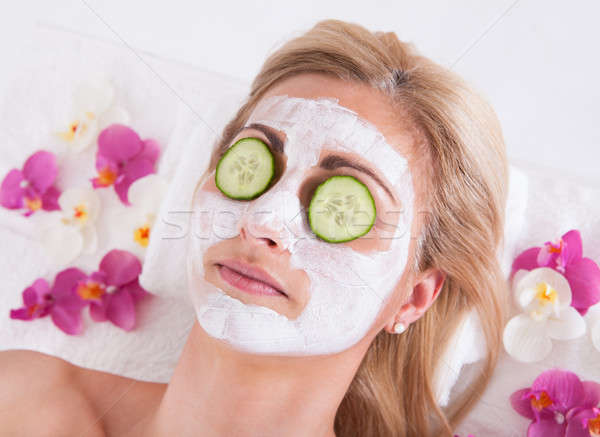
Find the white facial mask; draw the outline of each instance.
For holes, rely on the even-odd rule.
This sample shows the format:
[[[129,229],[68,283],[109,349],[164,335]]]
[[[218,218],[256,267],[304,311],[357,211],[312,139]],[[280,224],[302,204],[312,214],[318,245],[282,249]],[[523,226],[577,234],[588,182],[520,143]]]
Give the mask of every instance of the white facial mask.
[[[198,231],[191,237],[188,252],[188,273],[191,296],[200,325],[209,335],[226,341],[235,348],[251,353],[283,355],[312,355],[337,353],[354,345],[367,333],[401,277],[407,262],[413,213],[414,191],[406,159],[391,147],[377,128],[340,104],[336,98],[303,99],[279,95],[260,100],[247,123],[261,123],[286,133],[285,152],[287,159],[286,167],[279,181],[260,196],[250,201],[242,202],[230,199],[223,194],[199,190],[194,201],[194,218]],[[297,195],[305,171],[317,163],[322,148],[357,153],[373,164],[392,184],[403,210],[393,218],[399,220],[393,234],[380,237],[392,240],[388,250],[361,253],[343,244],[328,243],[316,237],[304,219],[300,201]],[[267,307],[244,303],[230,296],[214,285],[204,280],[203,257],[206,250],[224,239],[236,237],[243,225],[253,235],[261,235],[251,227],[255,224],[279,232],[281,244],[291,253],[290,269],[304,269],[310,280],[310,298],[302,313],[292,320]],[[382,218],[387,224],[394,221]]]

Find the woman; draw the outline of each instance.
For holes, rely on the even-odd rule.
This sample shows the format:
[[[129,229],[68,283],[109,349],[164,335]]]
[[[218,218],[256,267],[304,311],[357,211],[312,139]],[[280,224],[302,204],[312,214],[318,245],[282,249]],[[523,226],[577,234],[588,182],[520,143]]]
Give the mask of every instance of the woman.
[[[227,126],[213,152],[209,168],[200,179],[193,202],[202,228],[213,227],[209,238],[191,240],[188,261],[190,293],[197,317],[169,385],[147,383],[78,367],[36,352],[16,351],[0,353],[5,387],[0,413],[7,435],[210,436],[408,436],[449,435],[482,394],[496,363],[507,310],[507,288],[495,254],[502,243],[508,166],[500,126],[492,109],[452,73],[417,54],[411,45],[400,42],[393,33],[372,33],[357,25],[328,19],[280,48],[267,59],[252,85],[249,98]],[[482,319],[488,350],[480,376],[443,410],[434,399],[432,377],[442,351],[462,317],[474,308]],[[332,196],[339,191],[347,199],[358,199],[369,220],[347,227],[348,208],[338,211]],[[254,150],[271,171],[257,174],[239,155]],[[209,223],[202,212],[218,212]],[[246,185],[232,183],[232,176]]]

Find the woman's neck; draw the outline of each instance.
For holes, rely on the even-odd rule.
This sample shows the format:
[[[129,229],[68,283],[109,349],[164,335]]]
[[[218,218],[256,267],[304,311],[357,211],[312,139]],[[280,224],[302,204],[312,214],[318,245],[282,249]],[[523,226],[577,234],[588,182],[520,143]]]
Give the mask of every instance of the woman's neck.
[[[339,354],[308,357],[272,357],[240,353],[211,337],[195,322],[169,385],[154,417],[150,419],[144,436],[160,436],[167,435],[212,437],[233,436],[297,436],[336,437],[333,428],[336,411],[344,396],[368,345],[359,344]]]

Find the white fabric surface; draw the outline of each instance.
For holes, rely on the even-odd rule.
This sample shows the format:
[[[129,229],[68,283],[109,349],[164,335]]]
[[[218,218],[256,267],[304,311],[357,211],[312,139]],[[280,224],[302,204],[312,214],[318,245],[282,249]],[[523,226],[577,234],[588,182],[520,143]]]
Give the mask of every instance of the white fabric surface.
[[[21,291],[38,277],[51,273],[38,244],[30,238],[36,232],[36,221],[23,219],[11,211],[0,209],[0,237],[4,243],[0,253],[0,267],[4,280],[0,303],[5,316],[0,318],[0,349],[31,349],[58,356],[77,365],[147,381],[168,382],[195,317],[185,294],[185,236],[191,194],[198,178],[205,168],[209,154],[217,135],[241,103],[249,86],[224,75],[197,70],[143,55],[143,61],[127,47],[100,42],[42,28],[23,52],[23,65],[13,66],[13,80],[1,85],[0,174],[4,175],[10,168],[19,167],[32,152],[52,143],[51,133],[68,109],[73,88],[91,74],[101,72],[109,76],[115,85],[118,103],[130,112],[132,127],[144,138],[155,138],[163,146],[158,171],[171,182],[145,257],[141,283],[156,296],[139,305],[137,329],[128,333],[108,323],[93,323],[85,311],[85,333],[80,336],[68,336],[54,326],[49,318],[28,322],[9,320],[8,311],[21,305]],[[584,255],[600,260],[599,192],[564,179],[557,173],[545,175],[528,164],[514,162],[511,166],[505,249],[498,256],[507,275],[514,257],[523,249],[557,237],[571,228],[581,229],[584,243]],[[544,363],[524,365],[505,355],[482,401],[463,424],[464,434],[487,435],[523,435],[524,420],[510,409],[507,396],[518,388],[528,386],[549,363],[560,363],[584,377],[600,379],[592,364],[599,357],[587,335],[584,339],[568,342],[555,342],[551,358]],[[475,318],[468,318],[448,349],[437,375],[437,395],[442,405],[446,403],[460,373],[462,383],[478,366],[474,363],[461,371],[463,364],[475,362],[482,357],[482,341]],[[99,250],[97,255],[79,259],[75,264],[89,270],[97,265],[105,250]],[[103,247],[112,248],[110,238]]]

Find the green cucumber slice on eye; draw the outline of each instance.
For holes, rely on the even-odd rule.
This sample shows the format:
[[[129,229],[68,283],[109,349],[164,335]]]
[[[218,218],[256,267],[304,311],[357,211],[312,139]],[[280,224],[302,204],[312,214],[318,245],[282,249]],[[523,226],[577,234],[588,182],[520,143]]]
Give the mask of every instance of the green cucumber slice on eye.
[[[242,138],[231,146],[220,159],[216,167],[215,183],[219,190],[232,199],[246,200],[253,199],[265,191],[274,176],[275,162],[273,154],[267,145],[260,138]]]
[[[310,203],[308,216],[311,229],[320,238],[328,242],[337,243],[353,240],[367,233],[374,224],[376,216],[375,202],[367,186],[352,176],[346,175],[337,175],[329,178],[318,186],[314,193]]]

